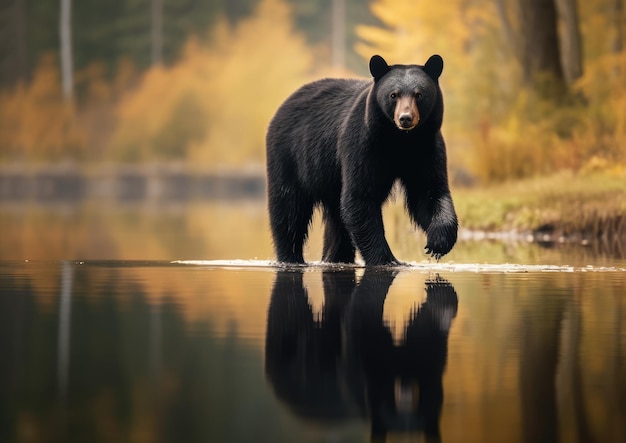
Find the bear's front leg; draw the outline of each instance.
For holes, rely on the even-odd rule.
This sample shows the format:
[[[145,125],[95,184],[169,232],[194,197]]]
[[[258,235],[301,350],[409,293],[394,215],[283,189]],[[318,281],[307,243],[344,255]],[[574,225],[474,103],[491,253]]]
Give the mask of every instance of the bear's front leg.
[[[347,187],[342,193],[341,202],[341,213],[342,219],[354,243],[367,265],[396,265],[401,264],[394,256],[385,238],[381,205],[370,197],[362,195],[354,190]]]
[[[406,207],[412,219],[427,235],[426,253],[438,259],[449,252],[456,243],[458,228],[458,222],[448,183],[446,150],[444,141],[441,133],[437,133],[432,140],[426,146],[432,143],[430,154],[426,156],[421,168],[417,173],[407,173],[401,179],[406,191]]]
[[[410,216],[417,226],[423,230],[427,236],[426,253],[438,259],[449,252],[457,241],[458,221],[451,196],[446,186],[442,191],[419,192],[423,189],[428,189],[428,184],[404,181],[406,193],[406,206]]]
[[[458,221],[452,200],[449,193],[438,198],[435,204],[432,217],[430,223],[426,229],[427,241],[425,248],[426,253],[432,256],[438,260],[452,249],[456,242],[458,233]]]

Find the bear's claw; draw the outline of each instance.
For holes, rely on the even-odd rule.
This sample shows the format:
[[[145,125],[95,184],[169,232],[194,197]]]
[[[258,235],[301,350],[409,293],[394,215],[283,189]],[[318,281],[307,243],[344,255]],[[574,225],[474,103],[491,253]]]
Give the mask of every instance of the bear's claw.
[[[444,254],[440,252],[435,252],[429,247],[427,246],[424,248],[427,255],[429,255],[439,261],[440,259]]]

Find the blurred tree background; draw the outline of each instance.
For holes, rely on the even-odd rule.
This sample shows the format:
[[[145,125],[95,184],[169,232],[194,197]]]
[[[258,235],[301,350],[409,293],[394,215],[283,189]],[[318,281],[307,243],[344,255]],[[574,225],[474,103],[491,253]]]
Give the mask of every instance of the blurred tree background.
[[[623,0],[454,0],[447,2],[415,2],[407,0],[206,0],[85,0],[5,0],[0,7],[0,160],[3,164],[129,162],[177,162],[192,167],[210,169],[262,164],[264,157],[264,134],[268,122],[279,103],[302,83],[325,75],[367,76],[367,59],[377,52],[393,63],[423,63],[433,52],[443,55],[446,64],[442,81],[447,107],[444,129],[449,144],[452,175],[458,183],[493,182],[555,173],[561,170],[624,174],[626,159],[626,11]]]

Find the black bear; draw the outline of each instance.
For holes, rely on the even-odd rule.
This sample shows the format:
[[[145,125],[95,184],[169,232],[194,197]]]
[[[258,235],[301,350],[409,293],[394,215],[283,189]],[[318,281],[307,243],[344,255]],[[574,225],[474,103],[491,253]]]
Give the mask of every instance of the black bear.
[[[377,54],[371,58],[369,65],[373,80],[343,79],[324,79],[303,86],[288,98],[277,111],[269,126],[266,139],[269,212],[272,234],[278,262],[304,263],[303,250],[314,208],[322,206],[325,226],[322,261],[352,263],[357,248],[367,265],[399,264],[385,239],[381,207],[389,196],[396,179],[405,189],[406,207],[412,219],[427,235],[426,252],[438,259],[450,251],[456,242],[458,223],[448,184],[446,149],[440,130],[443,116],[443,100],[438,80],[443,68],[443,59],[438,55],[432,55],[424,65],[390,65]]]

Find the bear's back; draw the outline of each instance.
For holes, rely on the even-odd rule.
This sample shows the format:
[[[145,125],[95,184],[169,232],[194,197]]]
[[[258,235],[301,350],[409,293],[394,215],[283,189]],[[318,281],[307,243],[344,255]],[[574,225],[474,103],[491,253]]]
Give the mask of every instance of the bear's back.
[[[327,78],[303,85],[288,98],[279,108],[269,125],[267,137],[268,162],[273,163],[274,156],[278,155],[282,162],[288,162],[295,170],[300,179],[314,188],[324,185],[327,177],[323,180],[317,178],[316,175],[323,176],[319,171],[335,171],[332,175],[335,180],[339,178],[339,167],[336,157],[337,140],[341,126],[356,102],[363,96],[363,101],[373,82],[370,80]]]
[[[287,108],[289,112],[294,112],[303,111],[310,116],[311,112],[327,117],[333,116],[334,120],[338,120],[338,113],[350,110],[355,100],[366,90],[372,85],[372,80],[332,78],[326,78],[303,85],[288,98],[279,109],[277,114],[281,113],[282,108]]]
[[[310,199],[317,201],[329,199],[338,199],[337,189],[341,189],[341,178],[340,167],[337,157],[337,145],[340,130],[355,104],[366,97],[373,83],[371,80],[327,78],[306,84],[293,93],[281,106],[270,123],[267,135],[267,167],[277,175],[279,170],[286,177],[297,177],[300,189],[307,194]]]

